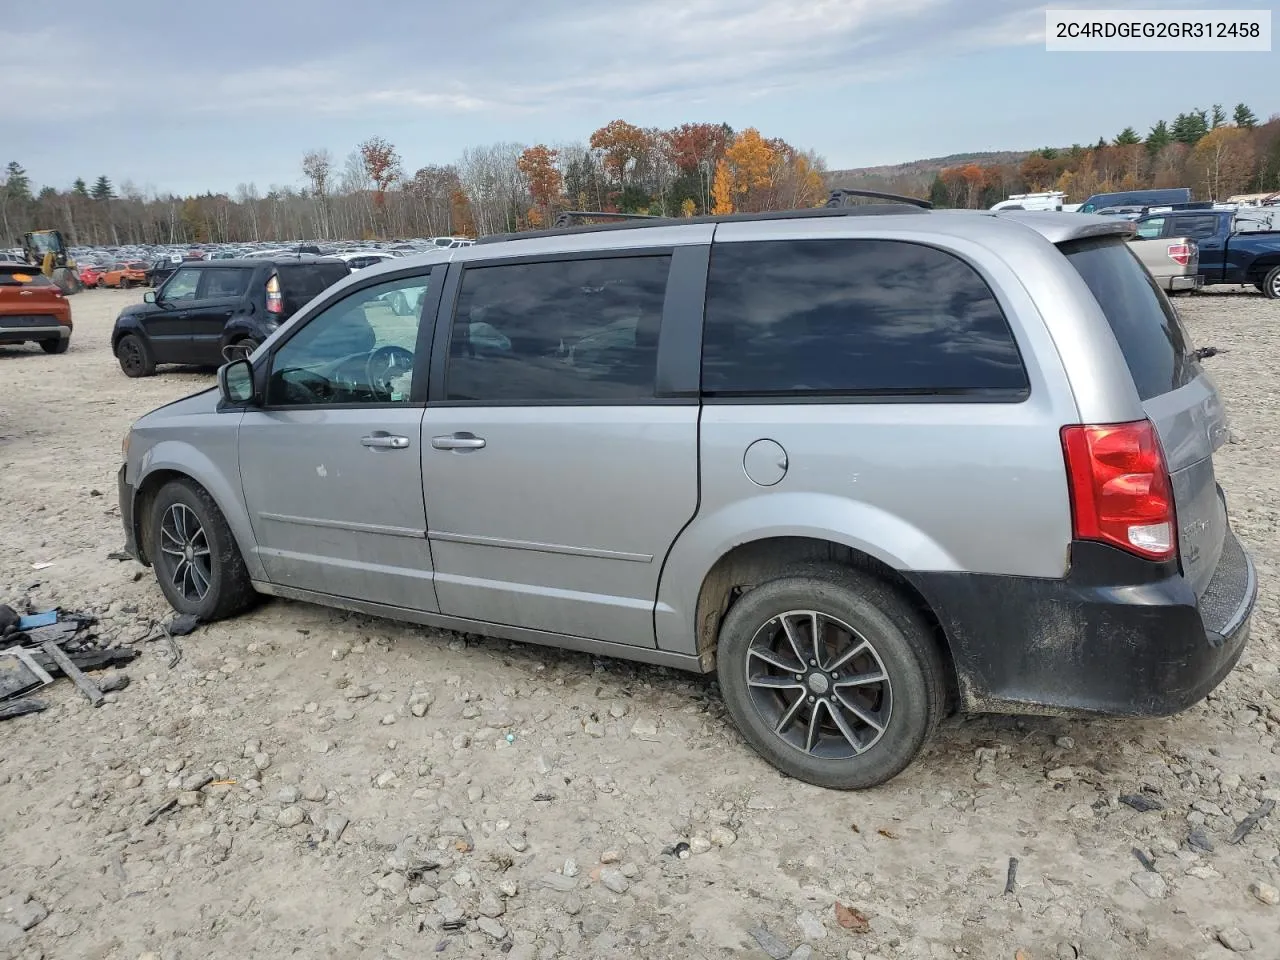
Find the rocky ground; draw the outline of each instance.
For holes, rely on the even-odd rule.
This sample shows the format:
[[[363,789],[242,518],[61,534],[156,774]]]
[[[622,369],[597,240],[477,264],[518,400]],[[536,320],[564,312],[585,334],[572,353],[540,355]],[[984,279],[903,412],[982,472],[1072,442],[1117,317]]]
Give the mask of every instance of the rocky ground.
[[[885,788],[858,794],[831,793],[781,778],[753,755],[731,728],[713,683],[676,672],[443,633],[283,601],[181,638],[182,660],[171,669],[165,643],[144,643],[129,686],[96,711],[65,680],[46,690],[49,711],[0,724],[0,958],[261,958],[555,957],[1092,958],[1186,960],[1280,956],[1280,810],[1263,819],[1239,844],[1229,841],[1244,817],[1280,795],[1280,664],[1277,524],[1280,508],[1280,305],[1249,294],[1178,300],[1198,343],[1227,351],[1207,361],[1226,397],[1236,437],[1217,460],[1237,529],[1259,563],[1261,590],[1252,643],[1241,665],[1210,700],[1171,720],[1094,722],[991,717],[949,720],[919,762]],[[113,314],[139,293],[91,291],[73,300],[77,328],[68,354],[48,357],[35,347],[0,348],[0,600],[93,611],[119,643],[141,640],[169,612],[149,572],[106,556],[122,544],[114,485],[121,436],[139,413],[212,383],[208,372],[172,371],[142,382],[124,379],[108,350]],[[148,824],[148,813],[175,796],[177,805]]]

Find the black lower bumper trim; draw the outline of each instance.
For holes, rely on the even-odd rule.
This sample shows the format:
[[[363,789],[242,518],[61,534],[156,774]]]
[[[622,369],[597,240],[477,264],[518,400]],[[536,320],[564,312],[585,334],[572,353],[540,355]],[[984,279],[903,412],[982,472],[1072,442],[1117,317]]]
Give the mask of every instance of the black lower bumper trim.
[[[135,494],[134,488],[126,481],[126,468],[123,464],[118,471],[117,480],[119,509],[124,530],[125,542],[124,552],[141,563],[140,553],[138,547],[133,515]]]
[[[1240,598],[1228,618],[1211,615],[1208,591],[1201,601],[1173,565],[1147,564],[1110,547],[1091,543],[1073,543],[1071,573],[1062,579],[951,573],[918,573],[911,578],[937,616],[950,643],[965,711],[1130,716],[1161,716],[1176,713],[1201,700],[1223,680],[1237,662],[1247,641],[1256,583],[1252,565],[1229,531],[1227,535],[1244,560],[1214,580],[1218,587]],[[1106,582],[1102,572],[1131,574]]]

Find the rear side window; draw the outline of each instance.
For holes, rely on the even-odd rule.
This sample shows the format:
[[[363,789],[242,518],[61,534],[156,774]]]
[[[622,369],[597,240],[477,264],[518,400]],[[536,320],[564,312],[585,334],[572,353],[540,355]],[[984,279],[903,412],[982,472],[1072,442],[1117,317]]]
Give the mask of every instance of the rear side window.
[[[229,269],[213,269],[205,272],[205,286],[200,296],[204,299],[220,299],[241,297],[247,289],[253,273],[252,268],[231,268]]]
[[[1194,379],[1198,372],[1197,365],[1191,356],[1189,341],[1171,304],[1139,261],[1122,241],[1107,238],[1072,242],[1062,245],[1061,249],[1089,287],[1107,319],[1123,354],[1140,397],[1143,401],[1179,388]]]
[[[532,402],[636,402],[653,397],[659,336],[670,258],[667,254],[473,267],[465,270],[451,332],[446,381],[448,399],[494,404]]]
[[[1011,330],[991,290],[971,266],[951,254],[921,244],[882,240],[803,240],[716,244],[713,249],[708,285],[702,371],[702,391],[709,396],[809,395],[894,397],[929,396],[1015,401],[1026,398],[1030,386]]]
[[[326,264],[322,263],[300,263],[298,264],[281,264],[275,269],[281,284],[284,301],[284,315],[291,315],[317,295],[330,286],[349,275],[350,272],[345,264],[339,263]]]
[[[1193,239],[1202,239],[1214,237],[1218,230],[1218,218],[1214,216],[1203,216],[1177,217],[1174,221],[1174,233],[1179,236],[1186,236]]]

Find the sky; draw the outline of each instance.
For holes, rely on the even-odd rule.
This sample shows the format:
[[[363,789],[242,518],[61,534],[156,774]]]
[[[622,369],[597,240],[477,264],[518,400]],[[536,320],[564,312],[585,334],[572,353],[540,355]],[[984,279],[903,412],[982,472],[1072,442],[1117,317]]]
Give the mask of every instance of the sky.
[[[505,141],[554,144],[588,140],[591,131],[619,117],[641,126],[670,127],[686,121],[723,121],[817,151],[833,169],[902,162],[963,152],[1091,143],[1132,125],[1143,133],[1155,122],[1194,107],[1246,102],[1262,120],[1280,111],[1280,53],[1047,53],[1044,42],[1044,4],[1012,0],[459,0],[197,0],[187,3],[135,0],[115,9],[96,0],[59,0],[56,18],[37,13],[0,20],[0,88],[11,114],[0,126],[0,164],[16,159],[38,185],[69,186],[76,177],[108,176],[118,187],[129,182],[149,193],[233,192],[238,184],[302,186],[301,155],[311,148],[329,149],[338,166],[358,143],[377,134],[396,145],[408,173],[426,164],[454,162],[468,146]],[[1259,0],[1059,0],[1050,7],[1268,9]]]

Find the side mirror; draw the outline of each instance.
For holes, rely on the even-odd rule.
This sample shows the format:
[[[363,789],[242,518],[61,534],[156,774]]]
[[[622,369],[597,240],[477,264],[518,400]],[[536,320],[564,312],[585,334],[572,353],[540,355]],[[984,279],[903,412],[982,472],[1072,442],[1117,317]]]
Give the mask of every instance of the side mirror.
[[[157,301],[156,291],[150,290],[144,293],[143,299],[145,303],[151,304],[155,304]]]
[[[242,406],[253,403],[255,399],[254,372],[250,361],[242,358],[226,364],[219,368],[217,375],[218,385],[223,400],[229,405]]]

